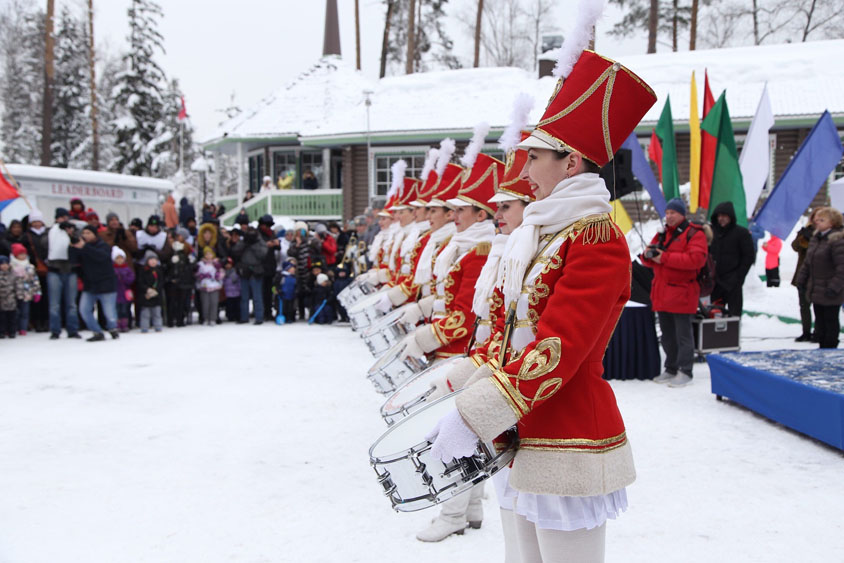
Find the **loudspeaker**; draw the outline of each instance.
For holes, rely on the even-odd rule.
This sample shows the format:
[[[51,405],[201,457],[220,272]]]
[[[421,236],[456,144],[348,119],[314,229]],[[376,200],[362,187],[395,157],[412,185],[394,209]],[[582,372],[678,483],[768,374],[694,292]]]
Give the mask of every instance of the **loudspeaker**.
[[[615,154],[612,160],[602,168],[599,174],[604,180],[611,195],[611,200],[617,199],[631,192],[641,190],[641,185],[635,178],[632,171],[632,153],[629,149],[621,148]]]

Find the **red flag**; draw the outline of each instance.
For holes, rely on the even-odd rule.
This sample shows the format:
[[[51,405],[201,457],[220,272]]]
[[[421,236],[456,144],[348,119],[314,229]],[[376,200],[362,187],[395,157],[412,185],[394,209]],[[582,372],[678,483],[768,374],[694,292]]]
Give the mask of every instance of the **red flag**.
[[[655,130],[653,129],[648,150],[649,158],[657,165],[660,181],[662,180],[662,164],[663,152],[661,144]]]
[[[181,108],[179,113],[176,119],[180,122],[182,122],[187,119],[188,115],[186,109],[185,103],[184,96],[181,96]]]
[[[20,195],[14,185],[7,181],[3,174],[0,172],[0,211],[20,196]]]
[[[700,170],[699,199],[699,207],[708,209],[709,205],[718,139],[705,131],[701,131],[701,147]],[[708,75],[705,71],[704,101],[703,106],[703,118],[705,118],[715,103],[708,81]]]

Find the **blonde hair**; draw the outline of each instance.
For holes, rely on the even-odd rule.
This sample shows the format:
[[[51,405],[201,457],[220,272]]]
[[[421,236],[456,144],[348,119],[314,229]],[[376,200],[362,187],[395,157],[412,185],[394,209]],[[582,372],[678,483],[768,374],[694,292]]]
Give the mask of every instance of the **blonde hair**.
[[[820,216],[828,220],[831,224],[832,228],[836,228],[844,226],[844,217],[842,217],[842,213],[833,207],[822,207],[815,210],[813,214],[813,218],[819,216]]]

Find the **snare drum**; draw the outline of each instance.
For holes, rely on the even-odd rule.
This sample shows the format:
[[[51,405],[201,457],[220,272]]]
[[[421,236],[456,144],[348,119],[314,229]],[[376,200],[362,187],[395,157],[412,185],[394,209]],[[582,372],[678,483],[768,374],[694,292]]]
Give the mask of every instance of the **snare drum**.
[[[367,376],[372,382],[378,392],[384,394],[392,393],[402,384],[415,375],[422,372],[428,367],[429,363],[425,357],[420,358],[410,357],[402,358],[405,346],[400,342],[383,354],[368,371]]]
[[[380,412],[386,423],[392,425],[422,408],[427,402],[428,398],[434,389],[430,386],[435,380],[448,374],[455,364],[464,359],[466,356],[455,356],[455,357],[436,362],[430,367],[399,386],[396,390],[381,407]]]
[[[385,316],[380,318],[374,323],[363,331],[361,336],[368,346],[370,351],[374,357],[378,357],[400,341],[413,330],[413,326],[401,321],[405,310],[399,309],[390,312]]]
[[[338,300],[344,308],[348,309],[349,308],[362,298],[377,291],[377,289],[370,283],[356,280],[337,295]]]
[[[455,408],[455,400],[460,391],[439,399],[393,425],[369,448],[370,462],[394,509],[403,512],[418,511],[438,504],[467,491],[474,485],[488,478],[507,466],[515,456],[518,440],[515,430],[511,429],[506,432],[494,444],[479,441],[475,453],[471,456],[445,463],[430,454],[431,443],[424,439],[440,419]]]
[[[382,298],[382,293],[388,289],[386,287],[361,299],[354,304],[351,308],[347,309],[347,313],[351,326],[353,330],[360,330],[369,327],[375,319],[382,317],[384,314],[375,307]]]

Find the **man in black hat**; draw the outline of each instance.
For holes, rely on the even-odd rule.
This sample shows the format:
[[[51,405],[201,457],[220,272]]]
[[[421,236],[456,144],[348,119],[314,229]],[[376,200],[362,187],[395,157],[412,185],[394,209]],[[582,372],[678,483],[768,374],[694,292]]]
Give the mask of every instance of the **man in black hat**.
[[[55,223],[48,232],[47,279],[47,287],[49,306],[49,320],[51,339],[58,339],[62,329],[62,318],[64,317],[68,338],[80,338],[78,331],[79,324],[76,301],[77,295],[77,277],[70,259],[69,252],[71,237],[75,237],[75,227],[69,220],[70,215],[67,209],[59,207],[55,212]]]

